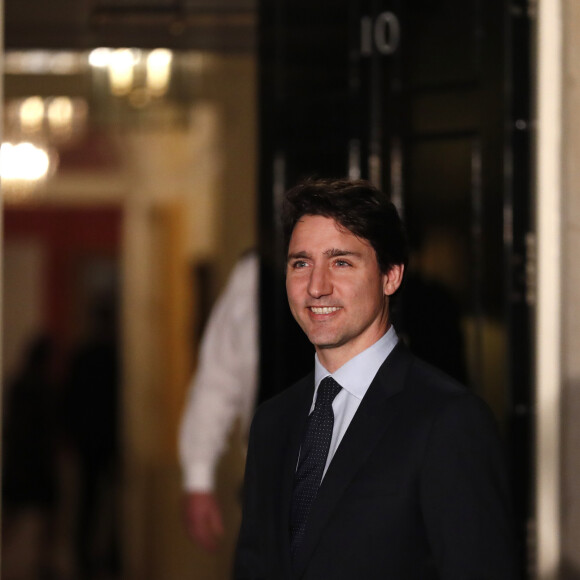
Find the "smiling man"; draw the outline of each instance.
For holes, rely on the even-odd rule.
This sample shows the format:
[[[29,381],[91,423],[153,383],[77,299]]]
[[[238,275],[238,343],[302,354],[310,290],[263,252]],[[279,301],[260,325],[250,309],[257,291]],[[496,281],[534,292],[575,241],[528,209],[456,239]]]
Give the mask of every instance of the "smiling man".
[[[288,247],[286,285],[291,312],[315,348],[314,372],[259,408],[252,424],[247,461],[243,518],[236,558],[236,580],[325,579],[461,580],[476,579],[500,580],[516,578],[507,484],[499,439],[493,419],[485,404],[447,376],[413,356],[398,338],[390,320],[389,304],[402,282],[408,255],[400,218],[385,194],[363,181],[304,181],[286,194],[283,218]]]

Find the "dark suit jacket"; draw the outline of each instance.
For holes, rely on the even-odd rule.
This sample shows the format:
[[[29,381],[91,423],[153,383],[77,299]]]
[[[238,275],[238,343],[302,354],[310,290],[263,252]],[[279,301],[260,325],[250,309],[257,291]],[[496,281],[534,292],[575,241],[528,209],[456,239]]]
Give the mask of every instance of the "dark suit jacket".
[[[486,405],[447,376],[413,356],[400,342],[378,371],[339,446],[323,480],[310,513],[305,537],[292,566],[289,545],[289,516],[293,479],[301,440],[313,395],[313,373],[259,408],[252,424],[246,468],[243,517],[235,563],[235,580],[287,580],[296,577],[311,580],[432,580],[502,580],[515,578],[512,529],[507,484],[500,441],[494,421]]]

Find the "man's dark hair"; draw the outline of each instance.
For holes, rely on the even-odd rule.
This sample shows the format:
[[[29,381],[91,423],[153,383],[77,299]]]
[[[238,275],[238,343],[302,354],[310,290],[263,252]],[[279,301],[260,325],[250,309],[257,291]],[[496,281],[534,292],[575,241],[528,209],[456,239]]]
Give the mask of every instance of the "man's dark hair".
[[[353,180],[307,179],[286,192],[282,212],[282,218],[286,248],[287,248],[295,225],[304,215],[317,215],[331,218],[356,236],[369,242],[375,251],[381,273],[387,273],[394,264],[408,265],[408,250],[406,236],[402,222],[395,207],[386,194],[365,180]]]

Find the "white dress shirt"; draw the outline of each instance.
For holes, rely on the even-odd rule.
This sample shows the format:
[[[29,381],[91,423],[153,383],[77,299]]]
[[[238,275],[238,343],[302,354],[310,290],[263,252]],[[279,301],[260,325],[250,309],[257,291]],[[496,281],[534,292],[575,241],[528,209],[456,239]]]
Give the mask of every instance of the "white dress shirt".
[[[258,291],[259,261],[256,253],[247,255],[239,261],[231,274],[226,287],[218,299],[212,311],[202,338],[197,370],[190,384],[188,397],[183,414],[179,436],[179,450],[185,491],[209,492],[214,490],[216,465],[225,447],[226,439],[235,419],[242,417],[244,432],[247,433],[256,398],[258,381]]]
[[[398,340],[394,327],[392,325],[387,332],[376,342],[368,348],[350,360],[333,373],[329,373],[315,354],[315,389],[311,412],[314,408],[320,382],[327,376],[332,376],[342,388],[333,401],[334,423],[332,437],[323,477],[347,429],[371,383],[380,367],[396,345]]]

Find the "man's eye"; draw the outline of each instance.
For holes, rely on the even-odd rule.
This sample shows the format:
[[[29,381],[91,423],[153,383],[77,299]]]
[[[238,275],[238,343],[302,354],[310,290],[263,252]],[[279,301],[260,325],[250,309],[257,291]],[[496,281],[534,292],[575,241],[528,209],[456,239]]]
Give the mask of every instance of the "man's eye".
[[[335,265],[341,267],[346,267],[350,266],[350,263],[344,260],[336,260]]]
[[[304,261],[299,260],[292,263],[292,267],[295,269],[299,269],[307,266],[307,263]]]

